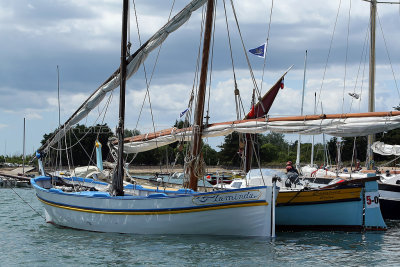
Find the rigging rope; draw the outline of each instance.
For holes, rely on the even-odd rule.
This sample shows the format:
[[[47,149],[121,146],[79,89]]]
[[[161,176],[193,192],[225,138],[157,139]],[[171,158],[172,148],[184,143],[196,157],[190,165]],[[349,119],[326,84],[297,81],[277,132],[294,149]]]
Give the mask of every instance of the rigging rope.
[[[268,27],[266,42],[265,47],[264,63],[263,64],[262,78],[260,87],[260,91],[262,91],[264,78],[265,69],[266,65],[266,61],[268,49],[269,40],[271,24],[272,22],[272,14],[274,5],[274,1],[272,0],[271,3],[270,13]]]
[[[146,85],[146,90],[145,99],[147,94],[148,98],[148,99],[151,117],[152,119],[153,131],[154,135],[156,131],[155,127],[154,118],[151,100],[149,89],[151,80],[150,82],[147,77],[147,73],[146,69],[145,62],[143,62],[143,68],[145,77]],[[138,18],[136,10],[135,0],[133,0],[133,5],[135,16],[136,23],[137,29],[137,33],[138,37],[139,45],[142,46],[138,21]],[[156,146],[158,147],[157,143],[157,139],[156,142]],[[158,62],[155,62],[155,66],[156,64]],[[153,72],[154,70],[156,68],[153,68]],[[158,49],[161,49],[161,45],[160,48]]]
[[[142,112],[145,100],[149,91],[150,90],[148,90],[152,80],[153,76],[155,72],[156,65],[157,65],[161,49],[163,45],[163,43],[159,46],[155,62],[153,66],[152,75],[151,73],[150,79],[148,85],[146,81],[147,87],[146,93],[145,95],[142,104],[139,114],[136,124],[135,129],[137,129]],[[139,41],[141,43],[140,37],[139,28],[137,20],[135,5],[134,0],[133,0],[135,12],[137,28],[138,29]],[[170,20],[175,3],[175,0],[173,0],[168,19],[169,22]]]
[[[112,93],[110,93],[110,95],[108,99],[104,108],[103,109],[90,128],[90,129],[94,127],[99,119],[101,114],[104,112],[107,112],[108,108],[109,104],[110,105],[112,97]],[[82,138],[78,139],[76,143],[67,147],[64,149],[59,149],[55,147],[51,146],[48,147],[56,151],[58,150],[62,151],[67,149],[71,149],[79,143],[80,143],[80,141],[84,139],[90,131],[87,131]],[[74,130],[71,127],[70,131]]]
[[[382,26],[380,19],[379,13],[377,12],[378,21],[380,26],[381,31],[383,38],[385,46],[388,59],[390,64],[393,77],[395,82],[396,88],[399,97],[400,99],[400,94],[397,82],[393,68],[392,62],[390,57],[389,53],[385,36],[383,31]]]
[[[41,217],[44,219],[45,219],[45,217],[30,205],[29,202],[26,201],[14,190],[15,189],[10,186],[10,188],[22,201],[26,204],[36,213]]]
[[[343,86],[342,103],[342,113],[344,113],[344,99],[346,86],[347,68],[348,53],[349,43],[350,24],[351,12],[351,0],[349,2],[348,23],[347,26],[347,34],[346,45],[345,62],[345,66],[344,81]]]
[[[360,87],[361,91],[359,97],[359,107],[358,111],[360,111],[360,106],[362,97],[362,93],[364,78],[366,62],[367,51],[366,47],[367,47],[369,32],[367,29],[366,32],[363,46],[361,55],[360,62],[357,73],[356,80],[353,91],[353,93],[356,93],[356,90],[358,82],[360,71],[363,60],[364,58],[364,63],[361,81],[361,85]],[[350,113],[352,109],[352,105],[354,101],[354,97],[353,99],[352,97],[350,105],[349,111]],[[364,53],[365,51],[365,55]]]
[[[226,26],[228,39],[229,48],[231,60],[232,69],[234,81],[235,91],[237,88],[237,82],[235,70],[233,56],[231,41],[229,26],[227,17],[227,13],[226,9],[225,0],[223,0],[223,3],[225,15]]]
[[[259,97],[261,97],[261,92],[259,91],[257,83],[251,66],[250,62],[245,45],[243,39],[238,20],[236,12],[234,5],[233,0],[230,0],[232,8],[233,13],[237,27],[239,34],[243,50],[246,60],[249,70],[253,84],[257,92]]]
[[[319,102],[320,104],[321,94],[325,78],[327,67],[329,60],[331,52],[333,41],[337,24],[338,18],[340,11],[341,4],[342,0],[340,0],[339,5],[337,12],[335,21],[333,31],[330,42],[329,51],[328,49],[328,54],[325,65],[324,70],[323,76],[319,92],[318,96],[317,107]],[[323,111],[322,112],[323,114]]]

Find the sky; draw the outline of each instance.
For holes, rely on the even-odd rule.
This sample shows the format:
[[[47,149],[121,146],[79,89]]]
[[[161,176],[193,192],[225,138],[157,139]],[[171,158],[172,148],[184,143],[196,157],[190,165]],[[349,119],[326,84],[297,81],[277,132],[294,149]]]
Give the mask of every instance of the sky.
[[[121,18],[122,1],[108,0],[20,0],[16,1],[0,1],[0,140],[0,155],[22,155],[23,145],[23,120],[26,119],[26,153],[30,154],[39,147],[44,134],[51,132],[59,126],[57,90],[58,86],[57,65],[59,70],[61,124],[65,121],[85,99],[119,67],[120,56]],[[368,35],[370,3],[360,0],[342,0],[322,1],[316,0],[294,1],[249,0],[245,1],[233,0],[246,52],[264,43],[270,27],[264,76],[263,71],[264,59],[247,53],[259,88],[263,95],[290,66],[295,65],[285,77],[285,88],[279,92],[270,112],[270,116],[300,115],[303,84],[305,51],[308,51],[305,81],[304,114],[312,114],[314,110],[314,94],[317,94],[318,105],[317,113],[323,113],[367,112],[368,80]],[[158,48],[149,56],[142,68],[128,81],[126,97],[126,129],[138,128],[142,133],[153,131],[153,124],[159,130],[173,126],[179,115],[187,106],[194,81],[200,38],[202,11],[200,7],[181,28],[171,34],[163,44],[157,58]],[[389,111],[400,103],[398,87],[400,72],[400,10],[399,5],[379,4],[376,37],[376,111]],[[230,121],[236,119],[234,95],[234,84],[223,1],[219,0],[217,4],[211,87],[209,100],[210,122]],[[135,0],[135,9],[131,8],[129,29],[132,52],[167,22],[173,4],[172,14],[176,14],[189,0]],[[231,40],[236,79],[245,109],[250,109],[253,84],[229,1],[226,1],[227,17]],[[105,107],[105,102],[82,122],[90,125],[96,122],[105,122],[114,130],[117,124],[119,88],[112,95],[105,117],[98,112]],[[148,98],[144,101],[146,93],[146,77],[150,86],[151,110]],[[222,143],[222,139],[207,140],[214,148]],[[362,95],[359,100],[352,99],[348,94],[354,92]]]

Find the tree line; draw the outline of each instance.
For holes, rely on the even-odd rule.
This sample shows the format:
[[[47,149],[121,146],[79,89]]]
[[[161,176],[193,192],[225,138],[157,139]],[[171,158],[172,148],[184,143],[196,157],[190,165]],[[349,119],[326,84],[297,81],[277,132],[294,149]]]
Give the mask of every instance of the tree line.
[[[113,134],[107,124],[100,125],[90,128],[78,124],[61,142],[62,147],[68,146],[68,157],[65,152],[61,154],[61,164],[65,166],[69,163],[76,166],[84,166],[90,164],[95,164],[95,139],[99,140],[102,145],[103,160],[112,161],[107,142]],[[279,166],[284,166],[288,160],[296,161],[297,142],[288,142],[283,134],[277,133],[268,133],[253,135],[254,145],[253,167],[270,165]],[[219,152],[207,144],[203,144],[202,153],[206,165],[213,166],[241,167],[241,157],[240,148],[244,147],[237,132],[224,137],[224,141],[218,146]],[[185,143],[181,144],[177,142],[172,144],[137,154],[133,159],[134,155],[128,155],[126,160],[134,165],[159,165],[184,164],[185,152],[189,146]],[[346,138],[341,138],[341,159],[345,164],[356,158],[362,162],[366,161],[367,143],[367,137]],[[325,147],[320,143],[314,144],[314,163],[324,165],[326,154],[332,164],[336,163],[338,138],[334,137],[328,140]],[[400,144],[400,128],[386,133],[377,134],[375,139],[390,144]],[[305,164],[311,163],[311,143],[301,143],[300,163]],[[59,146],[54,144],[54,148],[46,157],[53,164],[60,161],[60,153],[56,150]],[[139,135],[141,131],[125,129],[125,137]],[[375,161],[389,161],[394,157],[375,155]],[[177,121],[174,126],[180,128],[185,126],[188,122]],[[43,135],[42,144],[46,143],[53,133]],[[22,164],[22,157],[14,156],[13,162]],[[4,162],[4,156],[0,156],[0,162]]]

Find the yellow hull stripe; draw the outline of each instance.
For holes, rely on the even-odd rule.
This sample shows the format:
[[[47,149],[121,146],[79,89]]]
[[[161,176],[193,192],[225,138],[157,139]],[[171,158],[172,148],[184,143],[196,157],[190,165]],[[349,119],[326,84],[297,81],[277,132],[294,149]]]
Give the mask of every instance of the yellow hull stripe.
[[[174,210],[152,211],[145,211],[141,212],[135,211],[130,212],[126,211],[107,211],[87,209],[68,206],[56,204],[54,203],[48,202],[40,198],[37,198],[42,202],[47,205],[59,208],[76,211],[80,212],[93,213],[101,214],[118,215],[155,215],[174,214],[185,213],[205,211],[222,209],[233,208],[247,207],[256,206],[266,206],[270,204],[267,202],[262,202],[244,203],[232,205],[228,205],[216,206],[196,208],[191,208],[179,210]]]
[[[304,203],[321,202],[330,201],[328,202],[335,201],[344,201],[348,199],[353,199],[360,198],[361,188],[347,188],[343,189],[322,189],[306,191],[299,191],[279,192],[277,199],[277,205],[287,204]]]

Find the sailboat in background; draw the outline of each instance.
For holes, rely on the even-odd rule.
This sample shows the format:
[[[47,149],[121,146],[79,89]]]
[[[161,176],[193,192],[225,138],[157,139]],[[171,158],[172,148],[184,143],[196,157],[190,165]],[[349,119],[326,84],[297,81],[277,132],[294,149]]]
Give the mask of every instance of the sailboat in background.
[[[393,173],[388,172],[380,173],[375,167],[373,153],[377,153],[383,155],[394,155],[392,150],[393,146],[389,146],[385,145],[380,142],[374,142],[375,138],[373,134],[368,134],[367,155],[366,163],[367,167],[367,170],[356,170],[353,172],[339,172],[339,170],[335,173],[330,172],[329,174],[322,170],[315,170],[316,174],[315,177],[319,177],[318,175],[332,178],[335,177],[340,177],[337,179],[332,181],[331,183],[340,182],[344,180],[361,180],[369,176],[377,175],[379,178],[378,182],[379,194],[379,200],[383,217],[385,219],[400,219],[400,175],[398,175],[396,171]],[[387,3],[392,4],[400,4],[397,2],[379,2],[375,0],[370,0],[370,13],[370,45],[369,68],[369,73],[368,110],[371,113],[375,111],[375,38],[376,25],[377,5],[378,3],[383,4]],[[340,156],[337,163],[340,164]],[[360,136],[365,136],[365,134],[360,134]],[[338,148],[338,156],[340,152]]]
[[[207,49],[209,45],[213,18],[214,0],[193,0],[180,12],[146,42],[131,56],[127,57],[127,34],[128,0],[123,0],[123,14],[121,52],[121,67],[101,86],[88,99],[39,151],[38,156],[42,175],[31,180],[37,196],[44,206],[47,222],[67,227],[92,231],[145,234],[195,234],[251,236],[275,236],[274,214],[275,200],[277,192],[274,185],[212,192],[198,192],[195,170],[191,170],[190,189],[155,189],[133,184],[123,186],[124,165],[123,152],[128,152],[123,140],[125,103],[125,80],[134,74],[151,51],[161,44],[169,34],[183,25],[193,12],[207,2],[206,30],[204,36],[201,82],[199,88],[199,94],[204,95],[209,53]],[[103,99],[106,93],[116,88],[120,83],[120,108],[118,128],[118,158],[117,167],[114,173],[112,185],[90,179],[76,177],[66,178],[45,175],[41,159],[50,146],[59,140],[67,130],[84,117]],[[191,132],[195,140],[192,156],[198,158],[201,139],[204,135],[201,131],[203,111],[199,102],[196,111],[196,121]],[[152,146],[145,146],[147,150]]]

